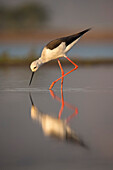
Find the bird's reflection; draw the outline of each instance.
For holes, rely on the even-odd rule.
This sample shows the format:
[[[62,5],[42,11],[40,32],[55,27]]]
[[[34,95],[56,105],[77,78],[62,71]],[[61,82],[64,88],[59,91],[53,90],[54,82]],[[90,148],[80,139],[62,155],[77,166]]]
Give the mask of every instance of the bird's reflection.
[[[31,96],[31,94],[28,96],[30,96],[31,104],[32,104],[31,109],[31,116],[32,120],[34,120],[40,123],[42,127],[43,132],[45,136],[55,137],[56,138],[64,141],[68,141],[73,142],[80,145],[84,147],[86,147],[86,146],[82,140],[76,135],[75,131],[74,131],[69,127],[68,123],[71,118],[75,115],[75,112],[77,115],[77,110],[75,109],[76,111],[70,116],[65,120],[63,120],[60,118],[63,108],[63,106],[61,107],[60,112],[60,116],[57,118],[53,117],[48,114],[43,113],[38,110],[38,107],[35,106],[33,100]],[[60,99],[55,95],[51,90],[51,95],[58,99],[59,101]],[[63,105],[68,105],[68,107],[73,107],[67,103],[63,101]]]

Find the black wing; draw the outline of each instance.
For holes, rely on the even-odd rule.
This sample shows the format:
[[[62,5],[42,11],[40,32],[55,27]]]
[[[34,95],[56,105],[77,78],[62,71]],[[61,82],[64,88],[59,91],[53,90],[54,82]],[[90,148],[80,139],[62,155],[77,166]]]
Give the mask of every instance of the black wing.
[[[53,49],[57,47],[63,42],[67,43],[66,44],[66,46],[67,46],[77,39],[90,30],[90,29],[90,28],[83,31],[69,36],[60,38],[58,39],[56,39],[50,42],[46,45],[47,48],[52,50]]]
[[[62,39],[63,38],[61,38],[53,40],[46,45],[47,48],[51,50],[57,47],[63,42]]]

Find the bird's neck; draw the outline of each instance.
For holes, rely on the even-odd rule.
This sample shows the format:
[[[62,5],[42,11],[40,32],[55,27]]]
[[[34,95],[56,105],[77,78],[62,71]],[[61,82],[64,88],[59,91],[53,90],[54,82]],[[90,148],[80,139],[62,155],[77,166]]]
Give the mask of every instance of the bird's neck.
[[[37,60],[36,61],[39,68],[42,64],[43,64],[41,58],[41,57]]]

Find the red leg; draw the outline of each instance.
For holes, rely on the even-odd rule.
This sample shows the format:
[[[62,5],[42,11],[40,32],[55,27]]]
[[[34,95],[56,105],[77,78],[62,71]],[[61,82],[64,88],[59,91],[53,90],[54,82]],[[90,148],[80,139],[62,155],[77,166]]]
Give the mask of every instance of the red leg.
[[[63,76],[64,75],[64,71],[61,65],[61,63],[59,59],[57,59],[59,66],[61,70],[62,75]],[[63,77],[62,77],[61,82],[61,90],[63,87]]]
[[[75,67],[75,68],[71,70],[59,78],[53,82],[52,83],[49,89],[52,89],[55,83],[64,77],[72,72],[78,68],[78,65],[77,65],[66,56],[63,57],[67,58]]]

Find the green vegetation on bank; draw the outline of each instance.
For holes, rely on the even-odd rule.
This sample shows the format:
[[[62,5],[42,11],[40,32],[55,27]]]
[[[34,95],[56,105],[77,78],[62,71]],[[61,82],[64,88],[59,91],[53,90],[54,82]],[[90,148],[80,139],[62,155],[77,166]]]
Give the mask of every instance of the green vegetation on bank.
[[[25,66],[23,65],[29,65],[32,61],[36,59],[36,58],[32,56],[26,57],[28,58],[23,57],[23,59],[21,56],[21,58],[17,56],[12,58],[11,56],[7,54],[2,54],[4,55],[0,55],[0,66],[21,66],[19,65],[23,66],[21,65]]]
[[[17,57],[13,57],[13,58],[7,54],[4,54],[0,56],[0,66],[26,66],[30,65],[30,63],[34,60],[38,58],[38,56],[34,57],[32,56],[34,55],[31,55],[28,57],[27,58],[23,57],[24,58],[20,57],[22,58],[15,56]],[[97,65],[108,65],[113,64],[113,58],[105,59],[99,59],[101,58],[97,59],[98,58],[94,59],[75,59],[77,58],[71,60],[75,61],[74,62],[80,66],[80,65],[84,66]],[[55,66],[57,61],[55,60],[52,61],[48,63],[47,62],[47,66],[52,65],[50,66]],[[63,59],[65,60],[61,59],[63,60],[63,65],[68,65],[68,66],[72,64],[67,60]]]

